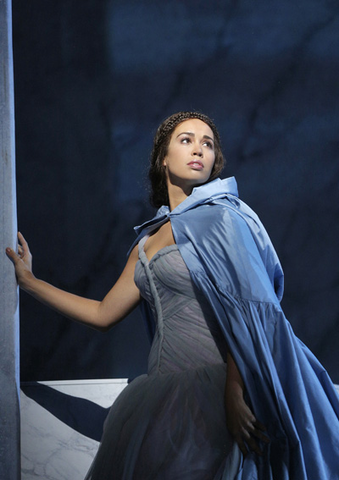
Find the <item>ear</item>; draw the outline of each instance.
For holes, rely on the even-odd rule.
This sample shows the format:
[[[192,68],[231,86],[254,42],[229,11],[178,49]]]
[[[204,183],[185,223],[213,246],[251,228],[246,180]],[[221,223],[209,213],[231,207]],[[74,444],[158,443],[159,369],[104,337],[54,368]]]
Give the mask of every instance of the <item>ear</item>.
[[[163,160],[162,166],[166,167],[167,165],[166,160],[166,156]]]

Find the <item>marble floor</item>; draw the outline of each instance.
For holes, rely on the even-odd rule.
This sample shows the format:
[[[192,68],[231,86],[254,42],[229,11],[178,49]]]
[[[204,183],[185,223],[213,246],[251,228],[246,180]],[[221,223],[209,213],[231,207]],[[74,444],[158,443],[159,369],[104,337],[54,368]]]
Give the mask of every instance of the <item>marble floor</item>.
[[[83,480],[98,448],[103,422],[113,401],[127,384],[127,379],[115,379],[111,380],[90,380],[28,383],[21,386],[21,463],[22,473],[21,480]]]
[[[83,480],[97,450],[104,420],[112,403],[127,384],[127,379],[108,379],[106,380],[90,380],[25,383],[21,385],[21,460],[22,475],[21,480]],[[336,387],[339,394],[339,386]]]

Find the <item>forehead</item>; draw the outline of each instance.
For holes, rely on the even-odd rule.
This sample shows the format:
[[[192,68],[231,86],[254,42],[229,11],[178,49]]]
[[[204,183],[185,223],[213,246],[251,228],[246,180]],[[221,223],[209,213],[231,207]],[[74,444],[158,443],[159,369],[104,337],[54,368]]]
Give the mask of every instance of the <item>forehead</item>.
[[[179,124],[173,131],[173,135],[175,134],[177,135],[183,132],[190,132],[195,134],[199,134],[203,136],[205,135],[211,137],[213,140],[214,136],[212,129],[206,124],[206,123],[199,119],[187,119]]]

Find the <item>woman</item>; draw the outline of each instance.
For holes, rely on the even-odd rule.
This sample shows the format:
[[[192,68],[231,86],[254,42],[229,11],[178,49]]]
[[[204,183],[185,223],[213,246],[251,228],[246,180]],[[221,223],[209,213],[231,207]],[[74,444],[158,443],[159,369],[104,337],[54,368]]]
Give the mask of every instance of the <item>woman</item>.
[[[14,264],[19,285],[34,297],[74,320],[105,330],[121,320],[141,302],[153,338],[148,373],[137,378],[118,397],[107,418],[101,445],[86,479],[177,479],[194,480],[227,479],[300,480],[339,479],[339,401],[334,388],[325,371],[309,351],[294,335],[280,307],[283,285],[283,275],[277,256],[263,227],[254,212],[238,199],[235,179],[218,180],[224,163],[217,129],[209,118],[197,112],[180,112],[166,119],[160,126],[155,137],[150,170],[153,205],[160,208],[154,219],[136,228],[138,237],[130,252],[126,266],[119,279],[102,302],[85,299],[62,291],[34,277],[31,268],[31,257],[28,246],[21,234],[18,254],[7,248],[7,254]]]

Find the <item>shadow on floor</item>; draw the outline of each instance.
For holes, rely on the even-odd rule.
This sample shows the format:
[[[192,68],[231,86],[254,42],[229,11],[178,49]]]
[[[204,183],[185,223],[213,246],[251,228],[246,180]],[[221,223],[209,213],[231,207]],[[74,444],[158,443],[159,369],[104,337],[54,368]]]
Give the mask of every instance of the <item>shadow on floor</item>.
[[[105,408],[89,400],[73,396],[60,392],[48,386],[35,382],[30,382],[30,384],[22,384],[21,389],[25,395],[33,400],[61,421],[76,431],[96,441],[100,441],[103,430],[103,425],[110,408]]]

